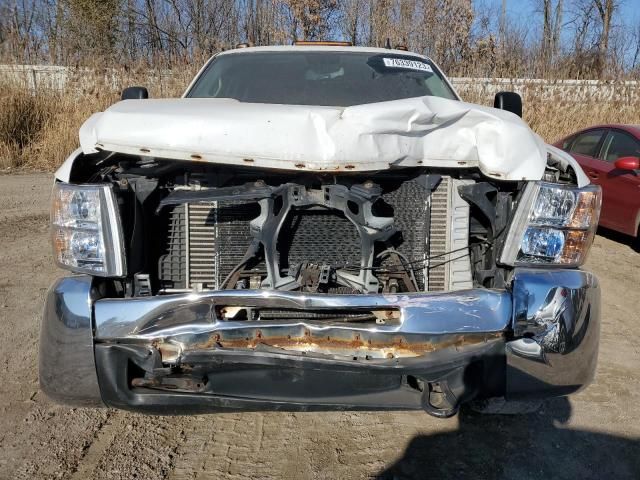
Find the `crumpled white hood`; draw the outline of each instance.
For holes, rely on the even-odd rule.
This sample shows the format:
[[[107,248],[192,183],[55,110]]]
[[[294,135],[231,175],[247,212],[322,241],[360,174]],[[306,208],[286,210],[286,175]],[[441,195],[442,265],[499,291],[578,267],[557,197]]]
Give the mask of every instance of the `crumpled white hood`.
[[[130,100],[118,102],[103,112],[92,115],[80,129],[81,150],[86,154],[102,150],[164,158],[293,170],[322,171],[370,171],[404,166],[467,167],[477,166],[486,176],[504,180],[539,180],[543,175],[547,158],[547,145],[516,115],[496,109],[434,97],[420,97],[344,108],[243,103],[229,99],[195,99]]]

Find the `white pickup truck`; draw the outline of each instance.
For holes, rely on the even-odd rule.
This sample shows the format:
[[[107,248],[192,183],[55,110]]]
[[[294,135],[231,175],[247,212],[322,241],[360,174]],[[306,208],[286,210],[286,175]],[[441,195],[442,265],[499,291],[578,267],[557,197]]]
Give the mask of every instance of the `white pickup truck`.
[[[238,409],[423,409],[439,418],[455,414],[462,402],[535,398],[573,393],[591,381],[596,367],[600,322],[598,281],[582,269],[600,215],[600,193],[569,155],[545,143],[521,120],[522,104],[517,93],[498,93],[494,109],[463,102],[431,59],[402,50],[323,45],[296,46],[239,48],[217,54],[204,66],[180,99],[150,99],[142,86],[125,89],[122,101],[90,117],[80,130],[80,146],[56,173],[51,221],[54,256],[60,266],[75,273],[54,283],[45,304],[40,353],[40,383],[47,395],[68,405],[105,406],[155,413],[191,413]]]

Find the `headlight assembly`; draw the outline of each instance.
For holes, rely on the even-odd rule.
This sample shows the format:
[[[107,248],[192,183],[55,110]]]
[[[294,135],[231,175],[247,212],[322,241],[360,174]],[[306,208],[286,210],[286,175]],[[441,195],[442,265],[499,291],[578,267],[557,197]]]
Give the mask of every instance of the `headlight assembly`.
[[[125,275],[125,260],[121,225],[114,193],[110,185],[74,185],[63,183],[55,183],[51,216],[54,257],[59,266],[76,272],[102,276],[120,277]]]
[[[562,266],[575,267],[583,264],[594,237],[598,222],[601,203],[601,191],[599,186],[591,185],[581,188],[542,182],[535,182],[527,186],[511,225],[501,256],[501,263],[514,266],[526,266],[555,264]]]

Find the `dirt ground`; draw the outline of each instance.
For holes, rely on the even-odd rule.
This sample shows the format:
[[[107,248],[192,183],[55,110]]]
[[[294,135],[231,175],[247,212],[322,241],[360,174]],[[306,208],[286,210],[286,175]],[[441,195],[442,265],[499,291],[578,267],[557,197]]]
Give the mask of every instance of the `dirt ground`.
[[[63,272],[53,267],[47,233],[51,176],[43,175],[0,176],[0,410],[0,478],[127,479],[283,478],[304,479],[506,478],[511,479],[640,478],[640,342],[640,254],[615,235],[597,236],[587,267],[599,275],[603,292],[603,323],[598,374],[594,384],[578,395],[546,402],[539,412],[521,416],[486,416],[464,411],[452,419],[439,420],[420,412],[260,413],[234,413],[185,417],[150,417],[111,410],[71,409],[52,404],[38,389],[37,355],[41,308],[48,285]]]

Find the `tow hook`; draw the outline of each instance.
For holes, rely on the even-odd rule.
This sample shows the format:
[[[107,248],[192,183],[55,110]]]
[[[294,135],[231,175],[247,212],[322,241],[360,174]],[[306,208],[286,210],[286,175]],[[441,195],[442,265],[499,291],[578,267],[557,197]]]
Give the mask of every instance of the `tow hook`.
[[[450,389],[446,382],[433,382],[428,384],[422,395],[422,406],[427,413],[438,418],[448,418],[457,414],[459,410],[459,401]]]
[[[452,389],[450,388],[449,381],[446,377],[430,382],[425,379],[417,377],[409,374],[405,379],[406,385],[421,393],[421,405],[426,412],[431,415],[438,418],[448,418],[457,414],[461,402],[459,396],[453,393]]]

